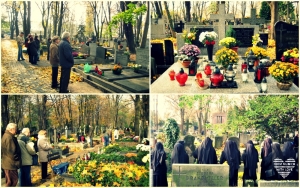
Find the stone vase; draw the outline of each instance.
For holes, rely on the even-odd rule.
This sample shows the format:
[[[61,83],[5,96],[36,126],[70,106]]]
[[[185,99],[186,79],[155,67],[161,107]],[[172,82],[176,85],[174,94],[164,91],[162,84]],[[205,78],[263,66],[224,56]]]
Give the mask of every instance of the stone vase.
[[[215,45],[206,45],[207,49],[208,59],[210,61],[212,61],[213,53],[213,46]]]
[[[277,82],[277,87],[281,90],[289,90],[292,85],[292,82],[287,82],[285,83],[281,82]]]

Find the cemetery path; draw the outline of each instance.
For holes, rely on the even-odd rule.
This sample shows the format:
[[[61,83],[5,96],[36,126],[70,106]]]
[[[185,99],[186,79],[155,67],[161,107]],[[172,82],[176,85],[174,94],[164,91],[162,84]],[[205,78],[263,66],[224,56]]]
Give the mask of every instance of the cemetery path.
[[[52,70],[49,61],[46,60],[47,56],[45,54],[40,57],[40,61],[38,61],[38,65],[33,65],[29,63],[27,54],[23,54],[25,61],[17,61],[17,45],[14,40],[2,39],[1,42],[1,92],[4,93],[59,93],[56,89],[51,89],[51,74]],[[84,82],[79,82],[83,78],[78,74],[71,71],[71,77],[70,81],[69,88],[72,93],[101,93],[101,91],[95,88]],[[60,72],[59,75],[60,78]]]

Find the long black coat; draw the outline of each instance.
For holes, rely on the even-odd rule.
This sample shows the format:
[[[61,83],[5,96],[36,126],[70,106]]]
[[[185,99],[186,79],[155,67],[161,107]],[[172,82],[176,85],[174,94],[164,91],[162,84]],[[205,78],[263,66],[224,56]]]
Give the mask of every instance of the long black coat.
[[[35,41],[31,41],[31,43],[30,41],[28,45],[29,55],[34,56],[38,55],[37,52],[37,45]]]
[[[256,172],[257,166],[258,161],[259,163],[258,152],[255,148],[254,145],[248,142],[244,151],[242,155],[242,160],[244,163],[244,170],[243,179],[251,179],[256,180],[257,178]]]
[[[216,152],[212,145],[212,141],[208,136],[201,144],[193,153],[194,158],[196,158],[198,164],[217,164],[217,157]]]
[[[153,186],[156,187],[166,187],[168,186],[167,179],[167,173],[166,158],[166,154],[163,148],[163,147],[162,143],[158,142],[156,145],[155,149],[151,154],[151,167],[153,170]]]

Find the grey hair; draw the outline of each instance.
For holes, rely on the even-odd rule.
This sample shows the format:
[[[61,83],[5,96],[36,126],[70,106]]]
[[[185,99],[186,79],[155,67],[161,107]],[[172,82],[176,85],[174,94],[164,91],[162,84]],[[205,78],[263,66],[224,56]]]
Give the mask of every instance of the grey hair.
[[[17,124],[13,123],[9,123],[6,128],[6,130],[8,130],[15,129],[17,126]]]
[[[28,133],[30,133],[30,129],[28,128],[23,128],[22,131],[23,134]]]
[[[62,35],[62,39],[66,39],[70,37],[70,33],[68,32],[64,32]]]

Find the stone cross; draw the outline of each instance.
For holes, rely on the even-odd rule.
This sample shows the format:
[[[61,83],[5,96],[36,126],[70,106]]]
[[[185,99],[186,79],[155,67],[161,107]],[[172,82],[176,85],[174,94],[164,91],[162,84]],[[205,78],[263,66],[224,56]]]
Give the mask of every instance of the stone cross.
[[[279,37],[280,35],[279,47],[282,47],[283,43],[282,45],[282,32],[287,30],[285,29],[283,29],[283,24],[281,24],[280,30],[278,30],[280,33]]]
[[[210,20],[219,20],[218,27],[218,38],[221,39],[225,38],[225,22],[226,20],[230,20],[234,19],[234,15],[232,14],[225,14],[225,4],[219,4],[219,14],[211,14],[210,16]]]
[[[244,24],[246,23],[252,25],[260,24],[264,24],[265,22],[265,18],[256,18],[256,9],[251,9],[251,17],[249,18],[242,18],[242,23]]]

